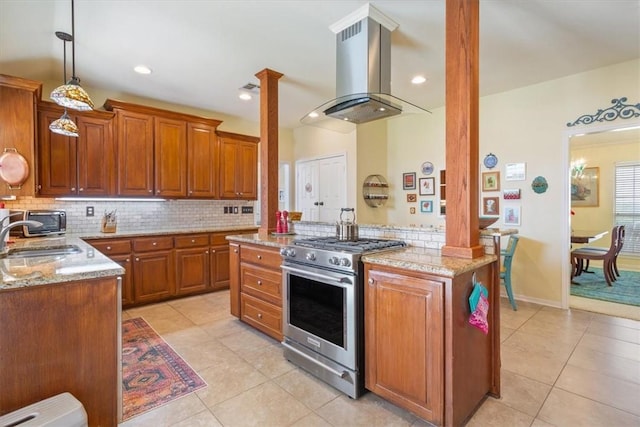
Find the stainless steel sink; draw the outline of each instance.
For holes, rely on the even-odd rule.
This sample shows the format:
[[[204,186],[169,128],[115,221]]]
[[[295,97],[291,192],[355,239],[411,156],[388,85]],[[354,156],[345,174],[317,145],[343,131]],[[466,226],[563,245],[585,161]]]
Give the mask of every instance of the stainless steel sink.
[[[27,257],[50,256],[73,254],[83,252],[77,245],[58,245],[56,246],[28,247],[22,248],[14,248],[9,250],[7,254],[7,258],[20,258]]]

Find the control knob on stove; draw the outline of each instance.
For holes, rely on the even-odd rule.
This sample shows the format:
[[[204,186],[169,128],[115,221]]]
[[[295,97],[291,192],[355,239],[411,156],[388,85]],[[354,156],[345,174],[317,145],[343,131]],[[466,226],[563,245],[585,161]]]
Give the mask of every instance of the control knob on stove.
[[[343,258],[341,259],[340,260],[340,265],[346,267],[350,267],[351,265],[351,263],[349,259],[347,258]]]
[[[312,253],[307,253],[306,258],[309,261],[314,261],[316,260],[316,256],[315,253],[310,252]]]
[[[333,256],[328,259],[329,264],[335,265],[339,265],[340,262],[338,257],[334,256]]]
[[[295,257],[296,255],[295,249],[291,248],[281,248],[280,253],[282,256]]]

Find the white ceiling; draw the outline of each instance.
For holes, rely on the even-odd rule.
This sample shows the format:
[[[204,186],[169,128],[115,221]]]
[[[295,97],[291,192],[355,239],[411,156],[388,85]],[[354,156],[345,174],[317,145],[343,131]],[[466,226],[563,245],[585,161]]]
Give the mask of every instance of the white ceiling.
[[[279,84],[280,124],[286,127],[300,126],[299,119],[306,113],[335,96],[335,36],[328,28],[366,3],[359,0],[322,1],[308,0],[75,0],[76,73],[84,86],[104,89],[110,92],[136,95],[259,121],[258,99],[243,103],[238,98],[238,89],[249,82],[258,84],[254,75],[266,67],[285,74]],[[480,0],[480,95],[488,95],[640,57],[640,0]],[[444,0],[379,0],[370,3],[400,25],[392,34],[392,94],[427,109],[444,106]],[[47,81],[62,80],[62,42],[53,35],[55,31],[71,32],[71,0],[0,0],[0,73]],[[146,64],[154,70],[150,76],[137,75],[131,69],[137,64]],[[420,87],[410,84],[410,78],[421,73],[429,79]],[[608,94],[612,97],[634,94]]]

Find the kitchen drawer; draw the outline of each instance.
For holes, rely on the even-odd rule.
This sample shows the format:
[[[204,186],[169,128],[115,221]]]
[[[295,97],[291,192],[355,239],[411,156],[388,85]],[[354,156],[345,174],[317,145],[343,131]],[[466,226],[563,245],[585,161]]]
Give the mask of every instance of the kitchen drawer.
[[[210,245],[213,246],[217,246],[229,244],[228,243],[227,239],[226,241],[226,236],[230,233],[214,233],[210,235]]]
[[[270,248],[261,246],[247,245],[242,244],[241,247],[241,262],[248,262],[270,268],[276,269],[280,271],[282,260],[282,258],[277,248]]]
[[[274,304],[281,305],[282,299],[282,277],[281,273],[251,265],[242,263],[240,268],[241,270],[241,292],[245,292],[270,302]]]
[[[196,247],[209,246],[209,236],[206,234],[200,234],[196,235],[184,235],[175,237],[175,248],[189,248]]]
[[[164,237],[159,237],[137,238],[133,240],[133,246],[134,252],[144,252],[160,250],[173,249],[173,238],[169,236],[162,236]]]
[[[249,295],[243,293],[241,296],[241,310],[242,314],[241,319],[248,324],[263,332],[279,341],[282,341],[282,309],[278,306],[262,301]]]
[[[122,255],[131,253],[132,246],[130,239],[122,239],[120,240],[96,240],[88,241],[89,244],[102,253],[108,256],[113,255]]]

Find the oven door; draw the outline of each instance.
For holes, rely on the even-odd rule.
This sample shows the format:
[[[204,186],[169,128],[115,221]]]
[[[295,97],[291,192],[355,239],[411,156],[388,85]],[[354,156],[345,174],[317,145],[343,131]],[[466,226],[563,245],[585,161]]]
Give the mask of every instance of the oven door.
[[[357,275],[341,273],[307,266],[298,266],[285,263],[282,267],[284,294],[283,320],[284,336],[308,349],[318,353],[352,370],[357,370],[356,362],[358,355],[357,344],[358,328],[357,319],[358,307],[361,303],[357,297]]]

